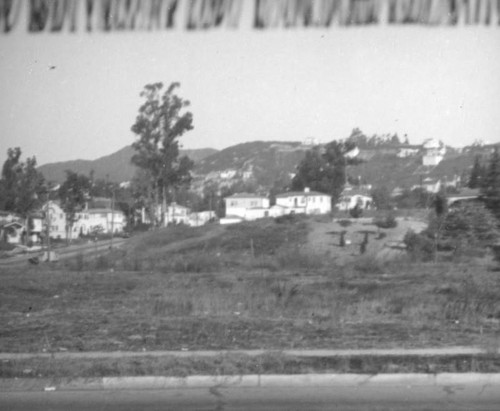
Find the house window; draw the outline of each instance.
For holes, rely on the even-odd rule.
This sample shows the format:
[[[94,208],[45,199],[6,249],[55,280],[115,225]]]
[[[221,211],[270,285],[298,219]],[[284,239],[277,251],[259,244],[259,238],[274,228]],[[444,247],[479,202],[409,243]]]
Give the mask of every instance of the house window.
[[[231,201],[230,204],[230,206],[237,206],[237,202],[235,201]]]
[[[251,207],[256,207],[257,205],[257,201],[251,201],[250,204]]]
[[[305,197],[302,197],[300,202],[302,203],[300,204],[305,204]]]

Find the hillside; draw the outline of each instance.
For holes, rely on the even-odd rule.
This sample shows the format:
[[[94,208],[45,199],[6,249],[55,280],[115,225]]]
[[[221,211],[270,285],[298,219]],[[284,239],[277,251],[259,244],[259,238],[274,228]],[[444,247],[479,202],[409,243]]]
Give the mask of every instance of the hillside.
[[[251,171],[254,177],[259,184],[263,186],[272,186],[275,180],[279,179],[288,174],[295,172],[296,167],[300,162],[304,156],[305,151],[312,147],[304,145],[299,142],[255,141],[229,147],[207,157],[198,162],[195,169],[196,174],[205,176],[210,173],[227,170],[246,171]]]
[[[75,160],[46,164],[37,168],[45,177],[48,181],[61,182],[65,180],[65,170],[71,170],[78,173],[88,175],[93,169],[96,178],[109,178],[110,181],[117,182],[130,181],[134,175],[136,167],[132,165],[130,160],[134,152],[132,146],[127,146],[122,149],[112,154],[93,160]],[[217,150],[209,148],[201,149],[181,150],[181,155],[187,155],[196,162],[216,152]]]
[[[234,183],[246,171],[261,188],[269,189],[278,181],[280,185],[289,180],[290,174],[295,172],[305,153],[311,146],[299,142],[253,141],[232,146],[219,151],[213,149],[181,150],[181,155],[187,155],[195,161],[194,174],[198,183],[202,185],[208,180],[213,180],[212,175],[218,175],[215,180],[219,179],[226,185]],[[426,177],[451,179],[455,176],[460,176],[471,168],[476,155],[482,154],[486,162],[488,150],[470,149],[460,153],[450,148],[443,161],[434,167],[423,167],[421,154],[400,159],[396,154],[397,150],[384,147],[371,147],[360,150],[359,158],[365,160],[359,164],[348,167],[348,174],[355,178],[359,177],[362,183],[377,186],[385,186],[390,189],[397,187],[410,187],[420,183],[421,179]],[[88,174],[94,169],[96,178],[107,178],[111,181],[119,182],[131,180],[135,172],[135,167],[129,162],[133,152],[132,146],[127,146],[115,153],[92,161],[86,160],[79,160],[48,164],[38,167],[48,180],[60,182],[65,178],[65,170],[70,169],[79,173]],[[220,173],[226,171],[229,175],[231,170],[240,173],[234,177],[220,177]]]

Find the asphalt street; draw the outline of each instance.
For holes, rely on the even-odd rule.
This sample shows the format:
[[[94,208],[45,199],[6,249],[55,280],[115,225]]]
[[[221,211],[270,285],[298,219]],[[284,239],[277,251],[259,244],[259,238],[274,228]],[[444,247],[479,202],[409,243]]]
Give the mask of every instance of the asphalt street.
[[[434,385],[414,386],[397,385],[383,386],[357,386],[304,387],[228,388],[217,387],[205,388],[190,388],[155,390],[137,390],[22,392],[5,392],[0,395],[0,409],[12,411],[30,410],[39,411],[150,411],[184,410],[188,411],[201,410],[221,411],[238,410],[285,410],[289,411],[336,410],[403,410],[407,411],[426,410],[454,411],[459,410],[500,410],[500,391],[497,386],[465,385],[438,386]]]

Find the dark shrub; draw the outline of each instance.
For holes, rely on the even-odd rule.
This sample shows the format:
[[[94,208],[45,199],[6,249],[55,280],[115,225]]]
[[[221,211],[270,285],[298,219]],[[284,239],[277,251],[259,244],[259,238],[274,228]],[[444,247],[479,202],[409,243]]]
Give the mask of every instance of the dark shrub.
[[[433,259],[435,250],[434,243],[429,237],[422,233],[418,234],[410,230],[406,234],[404,238],[404,242],[406,246],[408,252],[412,259],[419,261],[428,261]]]
[[[397,221],[395,215],[392,213],[386,213],[385,215],[378,217],[374,218],[373,223],[375,225],[380,228],[388,229],[389,228],[393,228],[397,227]]]
[[[355,207],[349,210],[350,215],[354,218],[358,218],[362,216],[363,212],[362,208],[357,205]]]

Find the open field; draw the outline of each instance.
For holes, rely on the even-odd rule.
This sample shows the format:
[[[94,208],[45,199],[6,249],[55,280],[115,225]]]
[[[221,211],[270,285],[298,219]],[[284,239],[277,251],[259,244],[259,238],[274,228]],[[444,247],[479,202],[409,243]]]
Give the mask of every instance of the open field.
[[[497,345],[500,333],[500,277],[490,264],[480,260],[462,264],[452,262],[415,264],[403,258],[387,261],[373,254],[359,255],[351,262],[339,264],[333,252],[316,254],[307,246],[308,233],[319,221],[298,217],[278,223],[272,220],[225,227],[215,225],[198,229],[175,227],[133,239],[125,249],[92,259],[86,256],[56,265],[2,269],[0,289],[0,350],[4,352],[123,350],[240,349],[415,347],[458,345]],[[325,222],[327,228],[335,223]]]
[[[296,216],[275,221],[267,220],[230,226],[215,225],[197,228],[175,227],[139,235],[107,255],[78,255],[72,259],[54,264],[0,268],[0,352],[18,352],[200,350],[334,348],[364,348],[476,346],[497,351],[500,344],[500,276],[492,260],[471,258],[466,262],[412,263],[400,249],[390,258],[384,252],[388,243],[400,241],[409,225],[420,224],[410,219],[400,219],[396,228],[379,230],[366,219],[348,223],[335,220]],[[186,373],[293,372],[322,371],[318,363],[273,355],[269,358],[224,357],[197,361],[166,358],[160,359],[84,361],[40,360],[4,362],[0,369],[0,376],[19,376],[28,368],[30,376],[160,374],[182,375]],[[364,359],[361,363],[349,362],[326,363],[324,371],[347,372],[362,372],[392,370],[421,371],[418,360],[378,362],[374,359]],[[442,362],[436,359],[441,371],[453,370],[465,363],[463,370],[493,370],[486,363],[498,365],[494,356],[481,360],[467,358]],[[346,230],[351,244],[345,247],[338,246],[338,231]],[[367,232],[369,237],[368,252],[360,256],[359,247]]]

